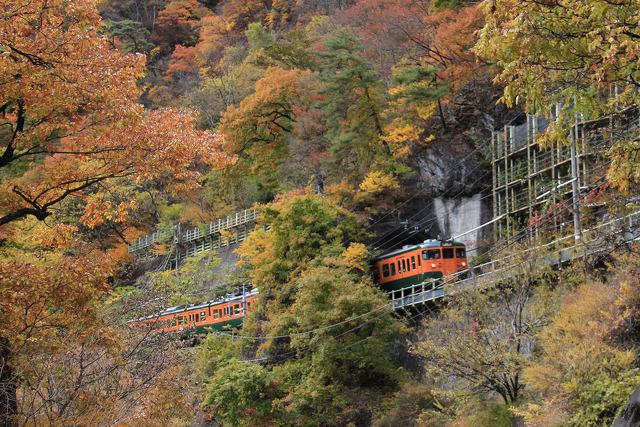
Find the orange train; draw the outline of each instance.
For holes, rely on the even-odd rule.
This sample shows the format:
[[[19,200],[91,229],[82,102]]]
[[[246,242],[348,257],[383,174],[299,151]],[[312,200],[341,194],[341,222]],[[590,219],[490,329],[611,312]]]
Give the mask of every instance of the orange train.
[[[133,325],[140,324],[151,324],[154,332],[176,332],[187,331],[191,333],[203,333],[208,329],[219,330],[240,326],[246,313],[252,310],[257,301],[258,290],[254,289],[247,293],[191,305],[172,307],[158,313],[129,322]]]
[[[376,257],[372,267],[375,281],[383,290],[392,291],[416,284],[450,275],[468,269],[468,263],[464,244],[453,241],[427,240],[421,244],[405,246],[401,249]]]

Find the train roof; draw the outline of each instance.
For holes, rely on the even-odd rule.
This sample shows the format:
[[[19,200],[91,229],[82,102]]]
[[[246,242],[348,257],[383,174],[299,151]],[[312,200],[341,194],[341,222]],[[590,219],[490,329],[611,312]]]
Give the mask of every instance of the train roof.
[[[252,289],[251,291],[247,292],[243,295],[235,295],[231,297],[221,297],[214,300],[205,301],[205,302],[179,306],[170,307],[158,313],[139,318],[133,321],[141,321],[184,312],[194,310],[235,302],[242,301],[243,297],[247,298],[258,294],[258,289]]]
[[[464,243],[454,241],[450,240],[446,241],[434,239],[431,239],[423,241],[425,242],[415,245],[406,245],[401,248],[385,254],[375,257],[374,261],[385,259],[418,249],[425,249],[438,247],[465,246]]]

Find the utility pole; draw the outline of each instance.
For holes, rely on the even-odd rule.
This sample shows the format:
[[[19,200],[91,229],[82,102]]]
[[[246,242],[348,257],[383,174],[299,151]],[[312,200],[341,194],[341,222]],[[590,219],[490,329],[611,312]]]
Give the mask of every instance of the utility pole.
[[[578,114],[574,111],[574,118],[575,122],[571,140],[571,163],[572,185],[572,198],[574,230],[574,234],[575,240],[580,240],[582,232],[581,230],[580,211],[580,203],[578,165],[577,149],[578,129]],[[576,106],[574,101],[574,109]]]

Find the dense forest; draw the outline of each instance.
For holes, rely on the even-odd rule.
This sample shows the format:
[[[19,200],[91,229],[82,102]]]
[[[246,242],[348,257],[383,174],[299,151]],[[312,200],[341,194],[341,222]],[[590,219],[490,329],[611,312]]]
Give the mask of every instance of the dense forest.
[[[388,296],[376,286],[370,272],[387,220],[419,214],[415,201],[453,195],[491,194],[490,133],[526,113],[550,116],[549,106],[558,105],[552,125],[538,138],[541,147],[568,143],[576,117],[609,117],[635,108],[640,100],[640,3],[637,0],[0,0],[0,425],[408,426],[610,426],[640,382],[640,247],[628,240],[615,249],[559,268],[549,262],[553,254],[544,245],[531,245],[532,240],[484,241],[481,259],[516,256],[516,266],[496,286],[452,294],[445,302],[400,314],[389,310]],[[178,226],[201,227],[210,221],[246,208],[258,208],[257,226],[235,250],[240,262],[222,278],[216,250],[186,258],[179,270],[145,266],[128,251],[128,244],[157,229],[171,233]],[[248,282],[261,291],[256,305],[240,328],[186,339],[131,325],[130,321],[179,304],[191,304],[229,293]],[[638,122],[614,140],[606,152],[606,184],[590,195],[589,204],[607,205],[609,216],[637,209],[640,149]],[[171,254],[171,240],[160,240],[150,249],[160,259]],[[425,161],[441,162],[439,175],[424,176]],[[554,240],[554,230],[533,244]]]

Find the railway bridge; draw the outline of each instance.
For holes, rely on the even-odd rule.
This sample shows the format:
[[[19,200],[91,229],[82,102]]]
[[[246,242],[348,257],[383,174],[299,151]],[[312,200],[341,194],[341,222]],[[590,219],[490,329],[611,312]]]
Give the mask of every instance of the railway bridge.
[[[544,264],[558,267],[578,259],[605,254],[614,250],[623,245],[640,239],[640,209],[632,213],[597,225],[590,229],[584,230],[580,239],[576,240],[573,234],[555,240],[538,247],[546,250],[547,255]],[[480,264],[468,270],[448,277],[442,282],[426,282],[406,287],[390,293],[392,309],[400,310],[434,302],[443,298],[448,295],[474,288],[488,287],[512,277],[517,261],[517,256],[513,255]]]

